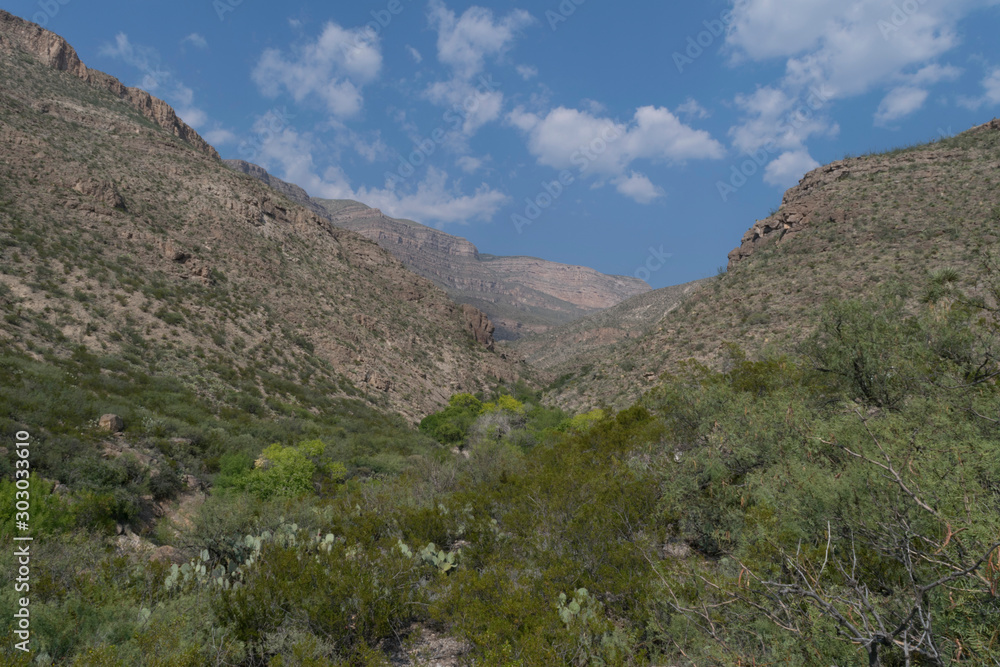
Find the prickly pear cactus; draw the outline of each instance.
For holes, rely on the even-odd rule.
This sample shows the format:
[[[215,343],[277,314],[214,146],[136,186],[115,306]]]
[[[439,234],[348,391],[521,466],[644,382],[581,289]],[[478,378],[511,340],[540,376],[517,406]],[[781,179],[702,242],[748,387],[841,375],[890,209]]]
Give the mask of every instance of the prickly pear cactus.
[[[165,588],[169,591],[195,585],[212,586],[227,590],[241,586],[244,575],[257,561],[265,544],[272,543],[285,548],[295,548],[300,551],[299,558],[304,557],[311,553],[318,559],[320,551],[331,552],[337,540],[336,535],[317,533],[302,537],[298,524],[282,522],[274,533],[265,531],[259,535],[243,535],[230,542],[231,550],[237,554],[236,559],[212,564],[209,550],[203,550],[197,558],[180,566],[174,564],[164,582]]]

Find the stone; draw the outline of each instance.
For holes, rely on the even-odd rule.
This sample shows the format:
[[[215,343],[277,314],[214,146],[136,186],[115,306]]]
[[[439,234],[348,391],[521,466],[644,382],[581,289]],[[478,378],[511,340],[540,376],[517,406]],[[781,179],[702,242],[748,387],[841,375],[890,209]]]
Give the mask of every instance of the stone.
[[[79,193],[93,198],[111,208],[123,211],[127,211],[127,207],[124,199],[116,186],[113,182],[105,180],[92,180],[88,179],[79,181],[75,183],[72,189]]]
[[[114,433],[121,433],[124,429],[124,419],[118,415],[109,413],[102,415],[99,421],[99,428]]]

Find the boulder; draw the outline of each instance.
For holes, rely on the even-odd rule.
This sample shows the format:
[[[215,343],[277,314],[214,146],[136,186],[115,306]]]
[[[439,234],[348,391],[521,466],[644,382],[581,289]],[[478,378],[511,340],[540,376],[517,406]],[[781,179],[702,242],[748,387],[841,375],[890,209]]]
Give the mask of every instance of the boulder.
[[[109,413],[102,415],[99,421],[99,428],[114,433],[121,433],[124,429],[124,420],[118,415]]]

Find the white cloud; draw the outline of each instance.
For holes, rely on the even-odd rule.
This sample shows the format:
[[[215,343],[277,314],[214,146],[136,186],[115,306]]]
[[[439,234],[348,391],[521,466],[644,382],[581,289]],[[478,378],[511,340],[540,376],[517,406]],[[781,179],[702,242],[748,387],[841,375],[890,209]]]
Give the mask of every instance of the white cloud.
[[[176,110],[177,115],[189,126],[196,129],[202,126],[208,121],[208,117],[206,113],[197,107],[191,107],[189,108],[180,108]]]
[[[811,2],[796,0],[736,0],[727,42],[736,59],[766,60],[774,58],[786,58],[786,81],[796,86],[825,85],[838,97],[860,94],[899,76],[906,70],[932,61],[958,44],[957,22],[975,9],[995,4],[997,0],[952,0],[946,3],[914,2],[914,10],[881,0],[815,0]]]
[[[467,173],[474,173],[482,167],[484,163],[483,159],[467,155],[459,157],[456,162],[463,171]]]
[[[427,224],[465,223],[491,219],[508,199],[506,195],[482,183],[470,194],[463,193],[460,181],[452,181],[444,171],[430,166],[421,182],[402,181],[396,184],[387,183],[383,188],[352,187],[348,178],[340,167],[333,165],[320,174],[313,158],[313,152],[327,149],[318,138],[310,134],[299,134],[294,128],[286,127],[276,132],[271,130],[265,120],[261,119],[255,128],[260,136],[267,136],[256,157],[256,162],[281,178],[302,187],[313,196],[336,199],[353,199],[378,208],[390,216],[414,219]]]
[[[575,169],[598,178],[597,187],[609,180],[617,186],[619,192],[645,203],[662,195],[643,174],[631,170],[631,165],[638,160],[679,163],[694,159],[719,159],[725,154],[723,147],[706,131],[694,129],[684,124],[666,108],[647,106],[637,109],[632,119],[623,123],[585,111],[560,107],[552,110],[543,117],[519,107],[507,115],[507,122],[526,134],[528,151],[535,157],[538,163],[558,169]]]
[[[521,76],[523,80],[528,81],[538,76],[538,71],[537,67],[526,65],[518,65],[516,68],[517,73]]]
[[[224,128],[216,127],[211,129],[207,130],[202,133],[203,138],[215,147],[222,145],[235,144],[238,140],[236,134]]]
[[[835,101],[882,89],[887,93],[875,117],[880,125],[915,111],[925,102],[928,86],[958,78],[960,69],[936,61],[960,43],[958,22],[978,9],[998,4],[998,0],[953,0],[937,3],[918,0],[908,3],[880,0],[733,0],[733,17],[725,41],[734,62],[784,60],[785,70],[780,80],[758,87],[756,92],[737,96],[734,101],[744,114],[729,133],[737,150],[750,153],[765,147],[788,152],[771,170],[773,181],[788,182],[783,174],[796,172],[789,165],[806,163],[806,142],[813,136],[835,136],[840,129],[831,116]]]
[[[665,108],[647,106],[639,108],[629,123],[620,123],[607,118],[597,117],[588,112],[559,107],[542,117],[519,108],[508,114],[508,122],[527,134],[529,150],[541,164],[558,169],[574,167],[586,172],[616,176],[623,175],[627,167],[637,159],[647,159],[680,162],[690,159],[705,159],[722,158],[724,148],[705,131],[694,129],[684,124]]]
[[[483,71],[485,58],[501,56],[510,48],[521,30],[535,21],[525,10],[515,10],[499,20],[495,19],[492,11],[486,8],[474,6],[465,11],[460,18],[446,6],[442,0],[431,0],[429,7],[430,24],[438,31],[438,60],[451,67],[458,77],[468,79]]]
[[[462,133],[467,137],[474,135],[482,126],[499,118],[501,113],[504,97],[502,93],[488,86],[471,84],[463,80],[454,79],[449,81],[433,83],[425,92],[426,98],[433,103],[443,107],[450,107],[454,115],[462,120]]]
[[[460,132],[451,134],[447,143],[455,150],[462,152],[469,150],[465,142],[484,125],[499,119],[505,97],[491,77],[482,75],[487,58],[500,58],[510,49],[522,29],[535,21],[525,10],[515,10],[498,20],[490,9],[474,6],[459,16],[445,6],[442,0],[430,0],[429,17],[432,26],[438,33],[438,60],[452,70],[452,78],[430,84],[424,92],[424,97],[434,104],[447,108],[462,119]]]
[[[926,89],[904,86],[892,89],[881,102],[875,116],[875,124],[882,126],[916,112],[923,106],[929,94]]]
[[[987,104],[994,105],[1000,105],[1000,68],[997,68],[988,76],[984,80],[982,84],[984,88],[985,92],[984,98]]]
[[[415,190],[407,193],[400,193],[391,189],[361,189],[356,192],[356,198],[379,208],[392,217],[400,217],[417,220],[426,223],[467,223],[475,221],[489,221],[508,200],[507,196],[483,183],[470,195],[462,194],[459,182],[449,184],[449,177],[444,171],[429,166],[426,177],[417,185]]]
[[[995,106],[1000,105],[1000,67],[997,67],[988,73],[982,81],[983,95],[976,97],[963,97],[959,99],[959,103],[963,106],[974,111],[984,106]]]
[[[627,176],[621,176],[613,180],[618,192],[642,204],[648,204],[664,195],[663,191],[652,183],[645,175],[635,172],[633,172]]]
[[[419,64],[423,62],[423,57],[421,53],[414,47],[408,44],[406,47],[408,53],[415,63]]]
[[[689,118],[703,119],[708,117],[711,114],[693,98],[689,97],[684,103],[678,106],[676,110],[679,114],[683,114]]]
[[[772,146],[779,149],[800,149],[812,135],[834,136],[840,128],[822,113],[828,102],[828,93],[818,89],[802,100],[792,93],[777,87],[765,86],[748,95],[741,94],[736,96],[735,105],[744,112],[743,123],[731,128],[729,134],[735,147],[742,153],[751,154],[765,146]]]
[[[104,43],[99,50],[100,55],[118,59],[139,70],[143,76],[139,86],[150,93],[158,96],[173,106],[177,115],[193,128],[198,128],[208,121],[208,115],[194,104],[194,91],[186,86],[169,71],[161,67],[159,54],[152,48],[132,44],[126,33],[117,33],[114,44]]]
[[[944,66],[937,64],[931,64],[919,70],[911,76],[905,78],[911,85],[920,86],[933,85],[943,81],[953,81],[959,78],[962,74],[962,70],[956,67],[948,65]]]
[[[181,40],[182,45],[189,43],[193,46],[204,49],[208,47],[208,43],[204,36],[198,33],[191,33]]]
[[[378,76],[382,63],[381,49],[377,36],[370,32],[359,29],[346,29],[329,21],[316,41],[293,45],[289,56],[278,49],[266,49],[251,75],[263,95],[276,98],[284,88],[298,103],[311,96],[319,99],[333,116],[341,118],[351,117],[359,113],[363,105],[361,88]]]
[[[786,151],[776,159],[767,165],[764,176],[764,181],[772,185],[787,188],[795,186],[804,174],[821,166],[817,161],[812,158],[806,150]]]

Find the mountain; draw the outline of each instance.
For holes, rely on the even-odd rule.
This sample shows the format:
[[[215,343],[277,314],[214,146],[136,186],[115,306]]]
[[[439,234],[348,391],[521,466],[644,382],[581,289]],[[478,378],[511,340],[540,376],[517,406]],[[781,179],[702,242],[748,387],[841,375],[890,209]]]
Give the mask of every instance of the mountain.
[[[631,298],[617,305],[562,326],[556,327],[545,332],[524,337],[505,346],[516,351],[531,367],[557,375],[563,366],[568,371],[581,364],[594,362],[609,349],[626,340],[640,338],[654,330],[659,321],[672,312],[687,298],[711,280],[707,279],[651,291]]]
[[[456,304],[430,281],[411,273],[399,260],[362,235],[337,226],[271,188],[226,168],[215,151],[164,102],[85,66],[62,37],[0,11],[0,243],[2,253],[0,341],[6,349],[55,360],[89,354],[123,373],[174,377],[210,403],[242,400],[291,401],[289,380],[326,396],[358,396],[414,420],[444,404],[456,391],[475,391],[517,375],[515,365],[492,352],[491,324],[477,309]]]
[[[868,294],[879,288],[896,290],[914,309],[919,308],[930,277],[943,270],[954,270],[969,287],[975,288],[982,248],[994,247],[1000,237],[1000,121],[994,120],[959,135],[922,145],[842,160],[813,170],[785,194],[781,205],[773,214],[754,223],[730,255],[728,271],[684,296],[672,311],[660,304],[654,314],[664,314],[645,334],[623,336],[618,329],[603,348],[592,343],[605,329],[612,312],[547,332],[545,341],[561,341],[563,349],[557,356],[545,353],[546,345],[527,340],[513,346],[535,363],[555,365],[560,381],[547,397],[561,406],[582,410],[604,403],[623,407],[657,383],[658,376],[676,369],[679,362],[692,358],[717,368],[727,359],[727,344],[735,344],[752,354],[771,349],[788,349],[813,332],[826,301]],[[617,313],[640,311],[655,292],[616,306]]]
[[[469,241],[409,220],[389,218],[379,210],[351,200],[327,200],[309,197],[301,188],[278,179],[259,166],[240,160],[225,160],[230,167],[265,182],[294,201],[325,217],[338,227],[353,230],[377,242],[416,273],[435,282],[460,303],[472,305],[487,313],[496,326],[496,337],[502,340],[515,339],[527,333],[539,332],[613,306],[630,297],[647,292],[651,288],[643,281],[632,277],[606,275],[589,268],[556,263],[530,257],[501,257],[483,254]]]

